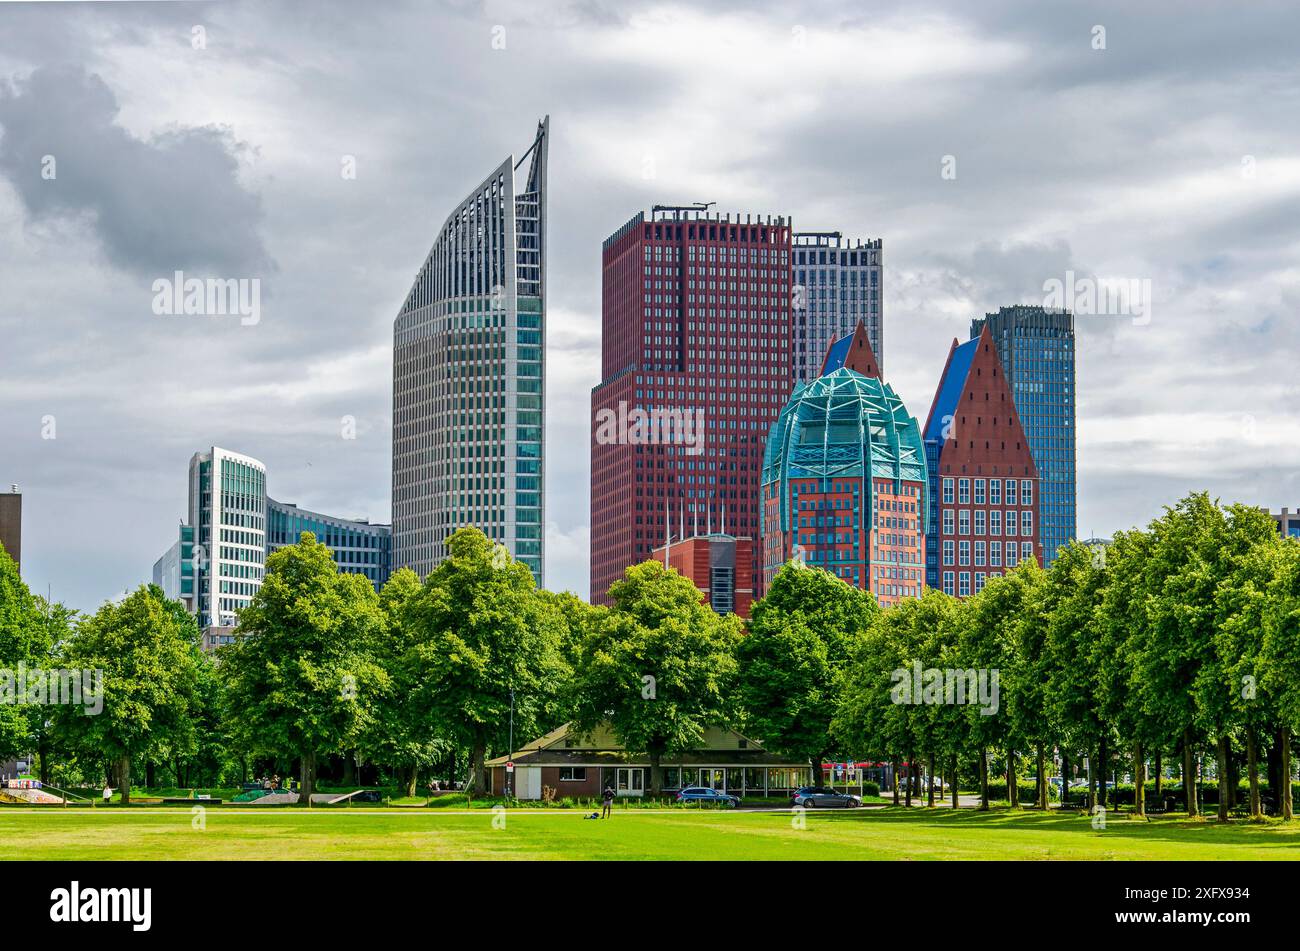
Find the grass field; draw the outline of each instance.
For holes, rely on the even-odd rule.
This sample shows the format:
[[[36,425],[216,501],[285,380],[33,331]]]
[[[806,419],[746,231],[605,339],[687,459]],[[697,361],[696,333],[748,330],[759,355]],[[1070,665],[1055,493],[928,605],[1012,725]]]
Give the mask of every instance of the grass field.
[[[1165,817],[1147,822],[1111,819],[1104,830],[1094,830],[1086,816],[887,808],[806,815],[806,829],[792,829],[792,816],[786,812],[621,810],[610,820],[585,820],[578,811],[522,809],[505,813],[504,828],[493,828],[494,814],[453,811],[368,809],[333,810],[209,808],[203,829],[195,829],[189,808],[74,809],[9,807],[0,809],[0,856],[10,859],[687,859],[882,859],[905,860],[966,859],[1300,859],[1300,825],[1234,823],[1226,827]]]

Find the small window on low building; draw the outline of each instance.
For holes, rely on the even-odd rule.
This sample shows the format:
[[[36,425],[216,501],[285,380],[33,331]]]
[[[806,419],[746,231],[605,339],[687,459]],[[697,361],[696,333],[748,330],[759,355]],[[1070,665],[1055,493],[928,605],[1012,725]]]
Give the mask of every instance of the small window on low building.
[[[586,767],[561,767],[559,770],[559,779],[562,781],[585,781],[586,777]]]

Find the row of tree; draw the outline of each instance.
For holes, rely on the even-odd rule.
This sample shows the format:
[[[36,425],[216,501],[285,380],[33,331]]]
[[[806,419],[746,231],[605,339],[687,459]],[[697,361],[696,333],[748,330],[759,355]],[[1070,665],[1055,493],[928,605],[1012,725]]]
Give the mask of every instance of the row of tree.
[[[1137,811],[1144,811],[1144,780],[1152,763],[1159,788],[1165,757],[1178,758],[1189,789],[1202,751],[1216,757],[1221,815],[1234,803],[1236,766],[1244,760],[1252,814],[1261,812],[1261,783],[1289,790],[1291,734],[1300,726],[1300,544],[1280,537],[1270,516],[1247,506],[1220,507],[1203,494],[1186,498],[1144,529],[1119,534],[1105,550],[1072,544],[1047,571],[1028,561],[962,601],[932,590],[885,612],[870,595],[821,570],[793,563],[782,569],[746,624],[710,610],[692,583],[654,560],[632,567],[611,587],[611,607],[592,607],[574,596],[537,589],[529,570],[473,528],[450,537],[447,557],[425,580],[399,569],[378,594],[363,577],[339,573],[329,551],[310,535],[268,556],[264,582],[240,618],[237,641],[212,656],[200,652],[197,627],[183,607],[149,586],[82,619],[27,592],[10,560],[0,551],[0,662],[104,670],[103,712],[92,716],[76,705],[0,707],[0,758],[37,749],[42,761],[87,774],[106,767],[124,790],[142,762],[150,785],[161,763],[181,785],[188,769],[214,778],[273,762],[297,768],[309,794],[323,765],[375,763],[414,794],[420,774],[449,769],[466,776],[473,794],[487,791],[486,758],[567,721],[581,734],[603,725],[651,761],[650,793],[661,790],[661,761],[699,745],[709,725],[729,723],[781,754],[809,761],[820,783],[822,762],[843,758],[918,764],[949,777],[954,794],[962,778],[977,777],[986,809],[993,766],[1005,775],[1014,808],[1018,776],[1033,772],[1038,803],[1046,807],[1053,752],[1067,765],[1087,755],[1103,776],[1121,761],[1135,778]],[[942,691],[899,697],[900,673],[917,667],[997,678],[997,704],[944,702]],[[1291,796],[1278,803],[1289,817]]]

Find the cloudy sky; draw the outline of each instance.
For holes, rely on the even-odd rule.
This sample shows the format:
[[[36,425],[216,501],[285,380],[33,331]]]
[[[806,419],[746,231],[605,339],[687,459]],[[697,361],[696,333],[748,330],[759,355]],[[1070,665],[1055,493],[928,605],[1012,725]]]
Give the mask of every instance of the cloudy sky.
[[[19,483],[24,493],[24,575],[32,587],[85,610],[146,579],[184,512],[189,455],[214,443],[264,460],[272,496],[334,514],[389,520],[391,321],[446,212],[507,155],[525,150],[540,116],[551,115],[548,376],[548,585],[587,594],[587,461],[587,411],[599,364],[600,240],[649,204],[716,201],[720,210],[791,215],[797,228],[884,238],[889,379],[923,420],[952,337],[965,335],[970,317],[1007,303],[1041,302],[1049,280],[1150,281],[1149,318],[1079,315],[1080,533],[1104,534],[1145,521],[1192,488],[1273,507],[1299,505],[1300,122],[1300,15],[1281,4],[1050,3],[660,3],[616,0],[332,4],[272,2],[0,4],[0,484]],[[175,272],[262,279],[261,321],[155,315],[152,283]],[[341,439],[341,417],[356,418],[357,439]]]

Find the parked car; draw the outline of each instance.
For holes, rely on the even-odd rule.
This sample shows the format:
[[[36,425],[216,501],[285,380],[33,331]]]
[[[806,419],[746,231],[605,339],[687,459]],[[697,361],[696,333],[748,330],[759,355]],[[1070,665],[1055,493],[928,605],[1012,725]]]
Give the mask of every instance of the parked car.
[[[676,796],[676,801],[680,803],[688,803],[713,804],[728,807],[735,807],[740,805],[739,797],[707,787],[688,787],[679,791]]]
[[[800,806],[804,808],[855,808],[862,806],[862,799],[858,796],[839,792],[827,787],[810,787],[798,788],[792,795],[791,802],[793,806]]]

